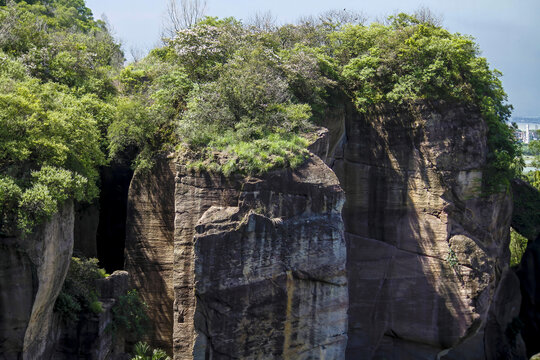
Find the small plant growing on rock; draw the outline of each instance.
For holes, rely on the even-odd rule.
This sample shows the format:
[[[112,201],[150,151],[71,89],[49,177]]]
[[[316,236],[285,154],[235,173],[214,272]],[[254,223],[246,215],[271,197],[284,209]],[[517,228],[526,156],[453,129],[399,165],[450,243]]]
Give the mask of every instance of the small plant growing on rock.
[[[462,275],[459,266],[459,261],[456,254],[453,249],[449,248],[448,254],[446,260],[450,266],[451,266],[459,280],[463,281]]]
[[[98,299],[98,294],[95,283],[95,280],[106,277],[105,270],[98,267],[98,260],[94,258],[88,259],[84,259],[73,257],[62,289],[56,301],[54,310],[60,314],[64,320],[73,322],[78,320],[82,312],[86,311],[91,313],[98,314],[103,311],[102,306]]]
[[[157,349],[151,350],[150,346],[147,343],[139,341],[134,347],[134,351],[135,355],[131,360],[170,360],[171,358],[161,349]]]
[[[117,303],[112,307],[113,316],[113,320],[108,330],[111,331],[115,334],[119,332],[123,334],[129,342],[140,338],[147,333],[150,325],[150,320],[146,312],[148,307],[147,305],[140,297],[137,291],[134,289],[129,291],[126,295],[120,296]]]

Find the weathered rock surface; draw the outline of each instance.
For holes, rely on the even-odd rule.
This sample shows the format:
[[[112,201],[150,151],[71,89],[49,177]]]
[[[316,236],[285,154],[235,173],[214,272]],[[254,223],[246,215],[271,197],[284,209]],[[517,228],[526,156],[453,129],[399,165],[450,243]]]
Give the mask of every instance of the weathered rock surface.
[[[113,333],[108,328],[114,319],[112,309],[120,297],[127,292],[129,275],[126,271],[116,271],[108,277],[96,281],[96,286],[100,295],[99,299],[102,304],[103,312],[99,314],[89,313],[83,313],[77,323],[65,323],[57,314],[54,318],[53,329],[50,335],[50,340],[54,345],[52,355],[42,359],[61,360],[81,359],[92,360],[110,360],[127,358],[124,352],[124,339],[121,333]]]
[[[34,233],[24,238],[6,238],[0,239],[0,277],[1,281],[0,292],[0,353],[3,359],[47,359],[54,345],[49,338],[53,322],[53,307],[66,275],[73,250],[73,238],[74,216],[73,204],[69,202],[50,220],[36,229]]]
[[[335,174],[317,157],[313,156],[305,165],[294,171],[288,170],[276,171],[259,178],[226,178],[205,174],[192,174],[179,167],[176,189],[175,270],[174,278],[175,294],[174,359],[235,358],[276,358],[297,359],[320,358],[343,358],[346,344],[347,310],[347,292],[345,270],[345,247],[342,221],[340,213],[344,197]]]
[[[172,353],[173,307],[173,285],[172,281],[174,240],[173,242],[175,207],[175,192],[174,169],[173,161],[169,159],[163,159],[158,161],[154,169],[147,173],[136,173],[131,181],[128,198],[126,229],[125,269],[130,273],[131,287],[138,289],[140,297],[149,305],[149,314],[153,328],[147,340],[155,346]]]
[[[350,302],[347,358],[432,359],[436,358],[497,359],[485,349],[498,347],[496,337],[483,336],[485,332],[494,330],[486,324],[496,322],[502,333],[517,314],[518,306],[515,300],[510,307],[496,306],[507,294],[500,290],[503,278],[512,277],[508,272],[508,254],[509,230],[512,207],[508,197],[504,195],[480,196],[480,186],[487,153],[485,123],[474,109],[440,103],[418,103],[405,111],[383,106],[363,115],[346,106],[344,113],[345,130],[341,137],[341,145],[328,157],[347,195],[343,213],[347,243],[347,266]],[[468,351],[464,353],[454,348],[468,342]]]
[[[404,109],[381,107],[362,115],[346,105],[330,108],[329,131],[319,131],[310,150],[317,154],[298,170],[282,170],[258,177],[225,176],[191,172],[171,159],[162,161],[150,175],[136,174],[130,188],[126,266],[134,276],[134,285],[141,290],[157,325],[152,344],[169,349],[172,340],[174,359],[232,358],[431,359],[524,359],[523,341],[515,331],[520,301],[517,278],[508,267],[508,247],[512,205],[508,194],[481,194],[481,185],[487,152],[486,125],[475,108],[440,102],[423,102]],[[341,213],[344,197],[336,173],[347,196]],[[342,218],[345,226],[345,253]],[[330,165],[335,175],[321,160]]]
[[[516,271],[517,276],[519,277],[521,293],[523,300],[521,305],[520,318],[522,325],[521,333],[526,344],[528,357],[540,352],[540,312],[540,269],[540,192],[528,184],[520,180],[514,180],[512,186],[514,201],[514,211],[512,219],[512,227],[524,236],[529,240],[527,247],[520,264]]]
[[[96,203],[89,204],[83,203],[75,203],[74,243],[74,251],[73,249],[74,256],[80,257],[93,258],[97,258],[97,244],[96,240],[99,221],[99,205]]]

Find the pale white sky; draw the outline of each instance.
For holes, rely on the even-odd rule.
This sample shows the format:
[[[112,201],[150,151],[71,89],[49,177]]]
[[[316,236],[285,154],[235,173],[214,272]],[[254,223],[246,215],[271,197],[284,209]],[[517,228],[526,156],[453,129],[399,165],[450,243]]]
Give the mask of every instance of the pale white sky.
[[[269,11],[278,18],[278,23],[293,22],[301,16],[318,14],[326,10],[345,8],[363,12],[371,19],[391,14],[397,11],[413,12],[421,6],[426,6],[436,14],[442,16],[444,26],[451,31],[474,36],[492,67],[496,68],[503,72],[503,85],[509,96],[509,102],[514,105],[514,116],[540,116],[540,0],[355,0],[271,0],[208,0],[207,15],[222,17],[233,16],[244,21],[257,12]],[[144,52],[160,44],[160,33],[166,6],[166,0],[87,0],[87,6],[91,8],[96,18],[106,15],[114,30],[116,37],[124,44],[123,48],[128,59],[132,48]]]

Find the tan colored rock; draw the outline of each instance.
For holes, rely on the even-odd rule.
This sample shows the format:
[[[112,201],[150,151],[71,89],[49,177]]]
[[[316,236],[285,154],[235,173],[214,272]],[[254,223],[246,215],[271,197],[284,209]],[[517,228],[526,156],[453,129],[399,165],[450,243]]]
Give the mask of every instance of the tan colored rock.
[[[343,193],[334,174],[318,157],[312,157],[304,166],[295,171],[287,170],[273,172],[262,177],[242,178],[226,178],[204,174],[191,174],[180,168],[177,187],[175,251],[176,255],[175,265],[175,359],[230,358],[273,358],[296,359],[321,358],[343,358],[346,344],[347,308],[347,292],[345,272],[345,252],[342,222],[340,214],[343,203]]]
[[[0,253],[0,278],[2,282],[0,289],[0,351],[3,359],[47,359],[55,345],[49,339],[53,324],[53,312],[54,304],[63,284],[69,265],[73,249],[73,237],[74,215],[73,204],[69,202],[47,222],[40,226],[31,234],[23,238],[5,238],[0,240],[2,249]]]
[[[487,152],[485,123],[475,109],[453,104],[420,102],[405,108],[382,106],[362,115],[349,107],[343,116],[345,124],[343,147],[334,153],[333,167],[347,195],[343,214],[348,245],[347,264],[350,302],[347,358],[377,359],[381,358],[404,359],[431,359],[448,354],[448,350],[471,339],[479,339],[491,318],[497,316],[502,330],[516,313],[515,307],[493,311],[501,284],[501,271],[508,268],[508,235],[512,205],[505,195],[480,196],[480,188]],[[497,345],[482,337],[461,359],[496,358],[485,353],[485,347]]]
[[[173,305],[173,287],[172,283],[173,261],[174,201],[174,167],[171,159],[160,159],[150,172],[136,172],[130,184],[127,209],[125,263],[125,268],[130,274],[130,286],[137,289],[143,301],[147,303],[150,309],[149,314],[153,328],[147,340],[151,344],[172,353]]]

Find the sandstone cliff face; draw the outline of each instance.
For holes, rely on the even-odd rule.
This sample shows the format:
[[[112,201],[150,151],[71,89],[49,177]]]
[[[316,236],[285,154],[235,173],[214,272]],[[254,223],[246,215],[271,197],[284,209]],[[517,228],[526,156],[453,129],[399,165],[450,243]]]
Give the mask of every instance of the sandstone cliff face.
[[[134,283],[150,306],[150,313],[157,325],[152,343],[167,348],[173,343],[175,359],[232,358],[343,358],[346,344],[348,296],[345,271],[346,257],[341,210],[345,198],[336,176],[318,157],[314,156],[296,172],[289,169],[270,173],[262,177],[224,177],[207,173],[192,173],[177,164],[175,178],[170,171],[174,160],[162,160],[150,175],[135,174],[129,196],[126,248],[126,269],[130,271]],[[169,292],[173,290],[174,303],[170,302]],[[171,200],[175,204],[171,212]],[[175,329],[172,335],[167,329]]]
[[[172,343],[173,289],[172,280],[174,244],[173,240],[175,192],[174,181],[174,168],[172,160],[163,159],[158,161],[151,173],[136,173],[131,181],[128,198],[126,228],[125,268],[130,274],[131,288],[137,288],[143,301],[147,303],[150,309],[149,314],[153,328],[148,339],[152,344],[172,353]]]
[[[350,301],[347,358],[433,359],[438,357],[446,359],[497,359],[491,352],[503,347],[508,355],[509,344],[497,341],[503,339],[506,328],[517,314],[519,297],[508,306],[497,306],[499,298],[508,294],[500,289],[503,283],[512,291],[515,278],[508,270],[508,235],[512,206],[506,195],[481,196],[479,189],[486,157],[486,126],[474,109],[437,103],[420,103],[405,111],[382,107],[367,114],[359,114],[349,107],[343,110],[344,134],[333,137],[342,141],[329,159],[347,195],[343,212],[347,243],[347,267]],[[488,322],[498,324],[487,328]]]
[[[194,263],[195,297],[193,358],[281,358],[286,359],[343,358],[346,344],[347,309],[348,305],[345,269],[346,256],[341,213],[344,197],[337,178],[319,158],[313,156],[305,165],[295,171],[285,170],[272,173],[260,178],[241,179],[222,186],[229,197],[235,192],[232,203],[219,200],[206,210],[197,205],[196,211],[204,211],[195,228],[194,245]],[[189,195],[197,193],[207,185],[201,178],[188,175],[179,178],[179,190]],[[180,203],[177,209],[177,217],[192,211]],[[180,353],[176,358],[188,358]]]
[[[0,278],[2,282],[0,289],[0,351],[3,359],[46,359],[50,354],[54,345],[50,338],[53,321],[53,309],[55,301],[62,287],[67,272],[73,249],[73,237],[74,215],[73,204],[68,202],[52,219],[41,226],[32,234],[24,239],[16,238],[0,239]]]
[[[523,359],[524,349],[520,335],[512,335],[520,306],[519,282],[509,267],[509,230],[512,207],[508,194],[483,195],[480,188],[486,159],[486,127],[477,110],[463,106],[423,102],[404,109],[382,107],[361,115],[346,104],[329,109],[329,131],[319,130],[310,149],[315,154],[301,169],[276,171],[260,177],[226,177],[204,173],[192,173],[171,159],[162,161],[151,175],[135,175],[130,191],[126,266],[135,276],[134,282],[150,305],[157,326],[153,343],[169,349],[172,340],[174,359],[232,358],[431,359]]]

